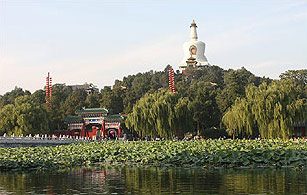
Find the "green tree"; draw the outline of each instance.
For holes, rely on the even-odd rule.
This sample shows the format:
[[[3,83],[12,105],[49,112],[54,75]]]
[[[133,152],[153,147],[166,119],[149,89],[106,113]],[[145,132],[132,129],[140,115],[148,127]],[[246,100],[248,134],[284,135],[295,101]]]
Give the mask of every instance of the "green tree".
[[[0,111],[0,135],[3,135],[5,133],[10,135],[15,132],[14,131],[16,125],[16,121],[14,113],[14,104],[8,104],[4,106],[3,107]]]
[[[74,115],[74,114],[76,110],[80,110],[81,108],[86,106],[85,99],[86,101],[87,95],[87,94],[85,90],[83,89],[76,89],[69,95],[63,104],[64,105],[61,105],[64,110],[65,115]]]
[[[49,115],[50,125],[50,129],[54,130],[58,130],[63,129],[65,128],[62,120],[66,115],[67,117],[66,113],[65,102],[68,97],[72,94],[72,89],[64,84],[56,84],[52,86],[52,108],[47,108]]]
[[[189,89],[189,96],[191,100],[189,104],[189,108],[193,114],[193,118],[196,123],[197,133],[199,136],[200,132],[200,128],[205,129],[218,126],[221,118],[218,106],[216,102],[216,93],[215,88],[210,85],[210,83],[200,82],[196,83],[194,83]]]
[[[2,106],[9,104],[13,104],[16,98],[22,96],[27,95],[31,95],[31,93],[29,91],[25,90],[25,92],[22,88],[16,87],[15,88],[15,89],[10,92],[5,93],[3,96],[0,96],[0,107],[4,107]]]
[[[40,90],[36,90],[31,96],[32,100],[37,103],[40,104],[44,104],[46,101],[45,96],[46,98],[45,93],[45,91],[41,89]]]
[[[3,133],[19,135],[24,134],[49,133],[48,119],[48,115],[47,111],[44,106],[33,101],[29,95],[24,95],[26,96],[21,96],[15,99],[14,104],[9,104],[3,107],[0,112],[0,131]]]
[[[279,77],[282,79],[289,79],[293,80],[296,85],[300,85],[304,87],[307,85],[307,69],[302,69],[300,70],[289,70],[284,73],[282,73]]]
[[[102,97],[100,106],[106,108],[113,114],[117,114],[122,112],[123,110],[123,101],[122,96],[121,98],[123,92],[122,89],[118,87],[116,88],[111,89],[111,87],[104,87],[103,91],[102,89],[101,91]]]
[[[289,70],[284,73],[283,73],[279,76],[282,80],[289,79],[293,81],[294,83],[299,89],[301,93],[300,94],[301,97],[307,98],[307,69],[302,69],[300,70]]]
[[[252,90],[248,92],[247,97],[250,101],[255,100],[255,103],[252,108],[260,133],[262,137],[270,138],[281,137],[285,139],[289,137],[293,131],[294,122],[305,118],[306,106],[306,99],[299,99],[298,96],[299,92],[292,81],[288,80],[283,80],[281,81],[275,81],[268,85],[265,83],[259,86],[256,90]]]
[[[235,137],[236,136],[253,135],[257,134],[257,129],[255,125],[256,122],[253,114],[252,113],[251,102],[246,102],[248,101],[244,98],[237,98],[234,104],[224,115],[222,119],[223,122],[226,127],[226,130],[228,134],[233,136],[234,139]]]
[[[160,136],[166,138],[170,138],[174,136],[177,131],[187,131],[187,128],[191,128],[192,117],[189,111],[187,106],[189,102],[188,98],[180,98],[179,94],[170,92],[166,90],[147,94],[142,98],[134,105],[133,110],[128,116],[126,123],[127,127],[134,129],[138,132],[143,136]]]
[[[185,98],[179,98],[176,105],[175,106],[175,119],[176,117],[175,126],[175,131],[181,131],[182,133],[187,132],[192,129],[193,129],[193,114],[189,107],[190,101],[188,97],[183,97]]]
[[[293,81],[289,80],[282,80],[280,81],[273,81],[271,84],[263,83],[258,87],[250,84],[246,89],[246,98],[237,99],[234,105],[227,111],[223,117],[223,121],[229,133],[233,135],[244,134],[253,135],[255,130],[259,130],[260,135],[265,138],[275,138],[279,137],[285,139],[289,137],[293,131],[295,121],[303,121],[307,119],[306,115],[307,107],[306,98],[300,98],[299,93],[301,92],[295,86]]]
[[[235,101],[238,97],[245,97],[245,88],[248,84],[252,84],[256,86],[258,86],[263,80],[267,80],[264,78],[262,79],[254,75],[243,67],[241,69],[235,70],[229,69],[224,75],[224,87],[219,93],[217,96],[217,102],[222,113],[224,113]]]
[[[99,92],[95,92],[91,94],[90,94],[87,96],[85,101],[86,107],[91,108],[98,108],[100,106],[100,102],[101,98]]]

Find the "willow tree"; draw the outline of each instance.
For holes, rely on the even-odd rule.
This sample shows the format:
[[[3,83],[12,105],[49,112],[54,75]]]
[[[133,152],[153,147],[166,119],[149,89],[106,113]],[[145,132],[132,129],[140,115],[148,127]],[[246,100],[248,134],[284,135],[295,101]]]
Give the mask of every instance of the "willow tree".
[[[244,98],[237,98],[234,104],[225,114],[222,119],[223,122],[226,127],[226,130],[228,134],[233,136],[234,139],[236,137],[234,136],[243,135],[252,135],[256,133],[252,131],[255,130],[255,122],[254,117],[251,111],[251,106],[249,102]]]
[[[295,87],[293,81],[289,80],[273,81],[270,85],[263,83],[258,87],[250,85],[246,88],[246,98],[237,99],[233,106],[227,111],[223,117],[223,121],[228,131],[232,134],[236,132],[247,134],[253,134],[254,132],[259,130],[260,135],[265,138],[275,138],[279,137],[285,139],[289,137],[293,131],[294,126],[294,122],[299,121],[306,120],[306,111],[307,104],[305,98],[301,98],[299,88]]]
[[[254,99],[253,112],[259,128],[260,133],[262,137],[271,138],[281,137],[285,139],[289,137],[293,131],[295,121],[303,120],[305,118],[306,106],[306,99],[301,99],[298,94],[300,93],[291,80],[282,80],[280,81],[273,81],[270,85],[264,84],[260,85],[256,90],[251,92],[252,93],[247,93],[247,99]]]
[[[153,136],[157,134],[154,130],[154,122],[151,117],[149,113],[151,105],[154,103],[153,100],[152,96],[149,94],[147,94],[137,102],[133,108],[132,112],[129,114],[125,122],[128,128],[132,128],[139,132],[142,135],[149,135]]]
[[[29,95],[24,95],[26,96],[21,96],[16,98],[13,104],[9,104],[3,107],[0,112],[0,132],[3,133],[19,135],[24,134],[49,133],[48,130],[49,129],[48,124],[48,115],[47,111],[44,106],[33,101]]]
[[[175,122],[175,126],[177,131],[186,132],[189,130],[191,130],[193,127],[193,114],[191,110],[190,110],[188,106],[190,102],[189,98],[185,97],[186,98],[180,98],[177,103],[175,107],[175,117],[176,121]]]
[[[175,94],[165,90],[153,93],[148,93],[135,104],[131,113],[127,116],[126,124],[128,128],[133,128],[143,136],[160,136],[165,138],[169,138],[175,135],[178,130],[184,131],[190,127],[192,123],[192,118],[187,106],[188,104],[188,98],[181,98],[176,92]]]

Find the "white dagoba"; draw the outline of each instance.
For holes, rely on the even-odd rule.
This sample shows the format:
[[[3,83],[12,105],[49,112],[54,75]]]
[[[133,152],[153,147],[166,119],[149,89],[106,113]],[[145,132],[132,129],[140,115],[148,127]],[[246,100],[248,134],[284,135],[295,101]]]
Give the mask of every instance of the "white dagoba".
[[[182,61],[179,65],[179,69],[181,70],[185,70],[186,68],[191,66],[196,67],[203,67],[201,66],[209,65],[208,61],[204,54],[205,52],[205,43],[201,41],[198,41],[197,31],[196,29],[197,27],[195,21],[193,20],[190,27],[191,33],[190,38],[191,36],[191,40],[189,42],[185,42],[183,45],[184,52],[184,56]]]

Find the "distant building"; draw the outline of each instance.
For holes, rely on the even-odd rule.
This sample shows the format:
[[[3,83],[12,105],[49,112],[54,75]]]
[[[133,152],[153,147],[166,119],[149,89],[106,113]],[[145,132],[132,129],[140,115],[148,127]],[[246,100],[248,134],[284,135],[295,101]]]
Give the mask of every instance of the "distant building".
[[[73,91],[79,89],[83,89],[88,93],[86,94],[91,94],[95,92],[93,91],[98,91],[98,88],[91,83],[90,84],[86,83],[82,85],[71,85],[67,86],[70,87]]]
[[[193,20],[190,27],[191,33],[191,40],[185,43],[184,42],[183,48],[184,52],[184,56],[182,61],[179,65],[179,69],[182,71],[189,67],[196,67],[194,68],[202,67],[208,65],[209,65],[208,61],[204,54],[205,52],[205,43],[201,41],[198,41],[197,31],[196,29],[197,27],[195,21]]]

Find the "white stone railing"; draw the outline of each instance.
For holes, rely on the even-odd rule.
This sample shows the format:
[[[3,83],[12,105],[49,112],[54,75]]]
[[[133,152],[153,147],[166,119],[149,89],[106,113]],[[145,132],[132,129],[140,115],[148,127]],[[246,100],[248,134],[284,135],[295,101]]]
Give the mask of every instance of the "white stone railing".
[[[5,134],[2,136],[0,136],[0,144],[47,144],[65,144],[79,142],[86,142],[91,141],[90,139],[86,137],[76,136],[68,136],[62,135],[58,137],[54,135],[51,136],[46,134],[45,135],[41,135],[37,134],[32,136],[31,134],[26,136],[14,136],[14,134],[10,136],[8,136]]]

